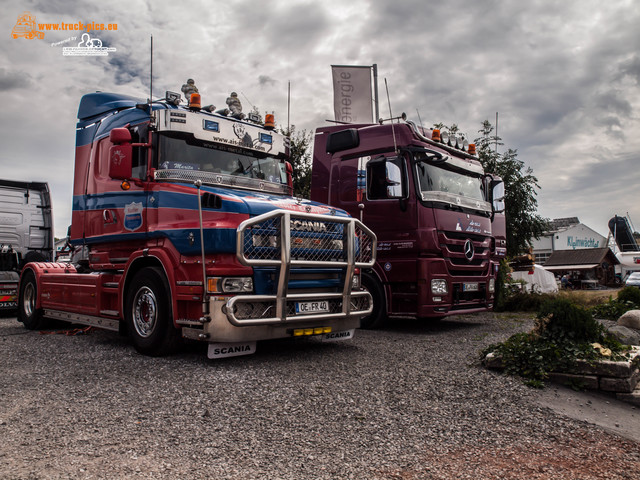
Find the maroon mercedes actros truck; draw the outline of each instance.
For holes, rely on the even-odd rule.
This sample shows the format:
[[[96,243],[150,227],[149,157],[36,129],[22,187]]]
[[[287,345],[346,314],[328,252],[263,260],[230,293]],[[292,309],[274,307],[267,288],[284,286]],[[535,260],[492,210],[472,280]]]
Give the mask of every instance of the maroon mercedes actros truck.
[[[494,301],[496,272],[501,258],[506,255],[506,239],[504,209],[504,184],[499,177],[484,172],[473,145],[460,136],[421,127],[410,121],[387,124],[341,124],[316,129],[313,158],[311,198],[343,209],[362,220],[378,237],[377,260],[373,268],[363,272],[362,283],[374,297],[373,313],[361,321],[364,328],[380,327],[389,317],[441,318],[448,315],[477,312],[492,309]]]

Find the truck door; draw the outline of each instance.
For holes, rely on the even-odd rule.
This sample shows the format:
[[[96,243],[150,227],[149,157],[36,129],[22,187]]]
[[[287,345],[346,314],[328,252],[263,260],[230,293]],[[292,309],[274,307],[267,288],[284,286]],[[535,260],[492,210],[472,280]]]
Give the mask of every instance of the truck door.
[[[147,230],[146,214],[148,202],[148,194],[145,190],[147,169],[147,149],[142,147],[132,147],[132,180],[127,182],[110,176],[109,168],[110,150],[114,144],[108,136],[97,141],[92,160],[87,188],[86,203],[87,212],[85,224],[85,238],[88,243],[94,243],[100,241],[119,241],[129,238],[134,234],[146,234]]]
[[[405,156],[398,156],[391,154],[343,160],[340,165],[339,204],[357,218],[361,217],[358,204],[364,204],[363,222],[376,233],[378,240],[378,273],[385,283],[389,283],[392,293],[390,311],[410,313],[415,310],[415,298],[407,301],[404,296],[394,293],[403,290],[411,297],[415,297],[415,283],[417,278],[417,265],[415,260],[418,254],[417,229],[417,203],[408,178],[407,160]]]

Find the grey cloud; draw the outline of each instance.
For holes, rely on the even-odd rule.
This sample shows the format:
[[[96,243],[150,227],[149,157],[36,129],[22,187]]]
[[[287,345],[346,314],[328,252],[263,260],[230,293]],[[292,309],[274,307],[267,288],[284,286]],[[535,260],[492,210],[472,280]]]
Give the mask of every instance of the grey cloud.
[[[258,78],[259,83],[261,86],[270,85],[274,85],[276,84],[276,80],[275,80],[269,76],[265,75],[260,75]]]
[[[30,87],[33,83],[32,77],[28,73],[20,71],[10,71],[4,68],[0,68],[0,91],[4,91],[18,89],[26,88]]]
[[[640,57],[637,55],[633,55],[633,57],[628,60],[621,62],[619,68],[619,74],[617,78],[619,79],[623,77],[628,76],[634,79],[636,84],[640,86]]]

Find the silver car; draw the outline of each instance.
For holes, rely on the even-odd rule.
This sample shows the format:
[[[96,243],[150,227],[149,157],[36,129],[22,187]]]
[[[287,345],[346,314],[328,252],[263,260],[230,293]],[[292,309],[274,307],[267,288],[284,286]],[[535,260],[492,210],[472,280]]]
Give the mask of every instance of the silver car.
[[[633,286],[639,288],[640,288],[640,272],[632,272],[627,279],[625,283],[625,286]]]

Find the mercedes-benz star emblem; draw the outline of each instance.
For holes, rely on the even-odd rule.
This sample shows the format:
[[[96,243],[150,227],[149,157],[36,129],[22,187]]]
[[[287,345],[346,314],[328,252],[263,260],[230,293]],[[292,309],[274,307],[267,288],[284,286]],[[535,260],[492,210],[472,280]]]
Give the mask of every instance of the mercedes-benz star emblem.
[[[468,261],[471,261],[473,258],[475,253],[474,246],[471,240],[467,239],[464,245],[464,254]]]

